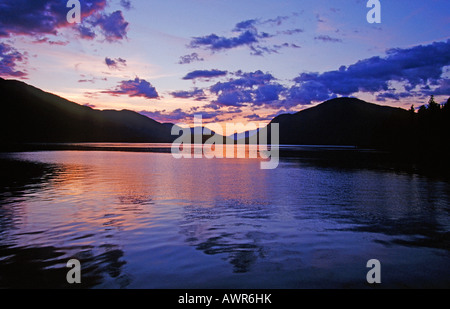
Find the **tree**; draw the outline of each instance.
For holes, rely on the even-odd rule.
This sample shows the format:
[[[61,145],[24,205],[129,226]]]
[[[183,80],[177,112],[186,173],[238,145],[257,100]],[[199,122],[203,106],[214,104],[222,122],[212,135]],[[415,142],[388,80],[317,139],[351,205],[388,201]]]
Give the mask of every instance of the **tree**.
[[[446,111],[446,113],[450,111],[450,96],[445,104],[443,104],[443,108],[442,108],[445,113]]]
[[[420,106],[420,107],[418,111],[418,114],[421,116],[425,115],[425,114],[427,111],[427,107],[424,105]]]
[[[439,104],[435,102],[434,97],[434,95],[431,95],[430,99],[428,103],[428,107],[427,109],[432,113],[434,113],[440,110],[440,106]]]

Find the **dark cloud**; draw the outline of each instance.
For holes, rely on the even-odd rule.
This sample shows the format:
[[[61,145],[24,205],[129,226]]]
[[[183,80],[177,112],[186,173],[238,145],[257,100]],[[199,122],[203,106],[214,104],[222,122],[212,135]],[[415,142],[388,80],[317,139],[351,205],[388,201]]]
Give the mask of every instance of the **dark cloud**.
[[[284,30],[279,32],[280,34],[291,35],[297,34],[299,33],[303,33],[304,31],[303,29],[297,28],[296,29],[292,29]]]
[[[216,94],[218,98],[212,103],[214,104],[224,106],[242,106],[247,103],[253,105],[262,105],[269,104],[280,99],[280,95],[285,89],[283,86],[275,82],[275,78],[270,74],[258,70],[254,72],[245,72],[239,71],[235,73],[237,78],[233,78],[226,82],[219,82],[211,86],[210,89],[211,93]]]
[[[377,101],[382,102],[386,101],[386,99],[394,100],[399,101],[400,99],[407,98],[413,96],[413,94],[409,92],[396,93],[392,92],[385,92],[377,95],[376,98]]]
[[[98,27],[103,35],[107,41],[111,42],[124,39],[127,35],[127,30],[129,23],[125,20],[121,11],[116,11],[110,14],[97,14],[92,16],[84,21],[80,27],[84,27],[86,29],[91,30],[88,36],[92,36],[93,32],[92,28]],[[80,32],[83,36],[82,30]]]
[[[285,102],[282,104],[289,107],[299,105],[308,105],[312,102],[318,102],[327,100],[335,97],[325,86],[318,82],[313,81],[309,81],[304,83],[300,86],[295,86],[291,87],[287,93]]]
[[[95,32],[90,26],[80,25],[77,28],[78,31],[81,37],[81,38],[86,39],[93,39],[96,37],[96,33]]]
[[[270,19],[265,20],[260,23],[264,24],[273,24],[279,26],[285,21],[292,17],[290,16],[277,16],[276,18]]]
[[[421,94],[425,95],[426,96],[434,95],[436,96],[441,95],[450,96],[450,79],[448,78],[444,78],[438,81],[437,80],[436,86],[438,86],[434,89],[431,89],[431,87],[423,87],[421,90]]]
[[[79,34],[81,38],[88,39],[94,39],[97,35],[97,31],[102,34],[107,41],[111,42],[116,40],[120,40],[126,37],[128,24],[124,19],[121,11],[117,11],[110,14],[103,12],[107,5],[106,0],[86,0],[80,1],[81,7],[81,15],[82,23],[75,25],[67,22],[67,0],[36,0],[32,1],[24,0],[0,0],[0,37],[9,37],[12,35],[29,35],[33,36],[48,35],[57,35],[60,28],[73,27]]]
[[[214,69],[212,70],[199,70],[193,71],[189,73],[184,77],[182,78],[185,80],[191,80],[200,78],[204,78],[208,79],[210,78],[219,77],[227,75],[228,72],[227,71],[223,71]]]
[[[297,84],[289,90],[288,97],[292,103],[308,104],[314,101],[321,101],[332,98],[338,95],[347,96],[359,92],[378,93],[380,101],[387,98],[395,99],[405,97],[407,94],[397,94],[390,86],[390,82],[398,82],[404,85],[405,90],[413,95],[433,94],[433,93],[445,95],[449,94],[448,79],[442,77],[445,67],[450,65],[450,39],[445,42],[436,42],[429,45],[422,45],[404,49],[391,49],[387,51],[385,57],[373,57],[359,61],[347,67],[341,66],[338,70],[321,73],[302,73],[294,80]],[[421,89],[414,91],[415,87],[421,87]]]
[[[177,63],[182,64],[188,64],[197,61],[204,61],[204,58],[198,57],[200,56],[196,53],[191,53],[193,54],[182,56],[180,57],[180,61]]]
[[[198,109],[191,109],[188,111],[184,111],[181,109],[177,109],[173,111],[166,111],[166,110],[150,112],[151,111],[141,111],[140,114],[141,114],[155,120],[163,123],[186,122],[192,122],[194,115],[201,115],[203,120],[218,121],[217,117],[223,114],[223,111],[198,111]]]
[[[88,107],[89,107],[93,109],[97,108],[96,107],[95,105],[88,103],[82,105]]]
[[[107,57],[105,59],[105,64],[111,69],[119,70],[124,67],[126,66],[126,60],[121,58],[112,59]]]
[[[17,63],[19,62],[23,62],[26,60],[26,56],[21,53],[14,48],[4,43],[0,43],[0,76],[5,77],[11,77],[22,78],[28,75],[22,71],[16,69]]]
[[[189,46],[192,48],[204,47],[207,49],[214,51],[218,51],[226,49],[229,49],[245,45],[250,45],[259,42],[260,38],[258,32],[248,30],[241,33],[238,36],[229,38],[225,37],[220,37],[215,34],[211,34],[206,36],[200,37],[194,37],[191,42]]]
[[[142,97],[148,99],[155,99],[160,98],[155,88],[147,81],[143,79],[136,78],[133,80],[121,81],[118,86],[113,90],[109,90],[101,92],[117,96],[118,95],[127,95],[131,97]]]
[[[257,21],[256,19],[253,19],[244,21],[238,23],[233,30],[233,31],[240,32],[244,30],[253,29],[251,30],[256,30],[255,25],[256,27]]]
[[[175,91],[170,93],[173,97],[178,98],[188,99],[189,98],[193,98],[197,101],[202,101],[207,99],[207,98],[203,89],[195,88],[193,90],[189,91]]]
[[[342,42],[342,40],[338,38],[334,38],[327,35],[319,35],[321,36],[317,36],[313,39],[318,40],[325,42],[330,42],[335,43]]]
[[[12,34],[18,35],[57,34],[59,28],[71,26],[67,21],[67,15],[68,11],[67,4],[67,0],[0,0],[0,36],[9,36]],[[106,7],[106,0],[85,0],[81,2],[82,19],[102,10]]]
[[[129,10],[132,8],[131,1],[129,0],[121,0],[120,3],[120,4],[124,9]]]
[[[177,109],[171,112],[167,112],[166,110],[158,111],[150,112],[152,111],[143,111],[139,112],[140,114],[162,123],[168,123],[177,122],[179,121],[186,120],[190,115],[184,111],[181,110],[181,109]]]
[[[264,20],[252,19],[247,20],[237,23],[233,29],[235,35],[227,37],[225,36],[219,36],[215,33],[207,35],[193,38],[188,46],[191,48],[201,48],[215,52],[232,49],[237,47],[246,46],[251,50],[251,54],[260,56],[265,54],[276,53],[280,48],[279,46],[268,44],[266,44],[266,40],[279,35],[293,35],[304,31],[301,29],[290,29],[278,31],[274,34],[270,34],[259,29],[262,26],[269,24],[273,26],[280,26],[283,22],[292,17],[288,16],[278,16],[277,18]]]

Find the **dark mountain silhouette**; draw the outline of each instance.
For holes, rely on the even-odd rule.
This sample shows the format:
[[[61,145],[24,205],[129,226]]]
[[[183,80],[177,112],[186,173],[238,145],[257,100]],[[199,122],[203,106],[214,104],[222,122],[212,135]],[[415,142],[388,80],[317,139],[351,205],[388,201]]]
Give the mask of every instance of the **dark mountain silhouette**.
[[[404,140],[408,135],[410,120],[408,111],[403,109],[377,105],[354,98],[338,98],[330,100],[311,108],[292,114],[282,114],[273,119],[270,123],[278,123],[280,128],[280,144],[305,145],[339,145],[369,147],[394,147],[400,140]]]
[[[52,94],[48,93],[19,81],[0,79],[0,142],[5,143],[39,142],[43,143],[56,142],[161,142],[172,142],[176,137],[171,135],[172,124],[162,124],[149,118],[132,111],[126,110],[119,111],[111,110],[101,111],[77,104]]]
[[[402,158],[416,158],[420,161],[432,164],[440,160],[449,165],[448,159],[449,151],[447,134],[450,121],[449,102],[442,107],[431,99],[428,105],[420,108],[418,114],[412,109],[408,111],[404,109],[377,105],[354,98],[336,98],[294,114],[282,114],[273,119],[270,123],[278,123],[280,128],[280,144],[303,145],[342,145],[382,149],[402,154]],[[172,143],[178,136],[171,136],[172,124],[163,124],[132,111],[98,110],[72,102],[19,81],[0,79],[0,148],[8,150],[7,144],[42,143],[107,142],[147,143]],[[233,141],[237,138],[237,134],[223,138],[224,143]],[[270,127],[259,130],[266,130],[270,142]],[[248,132],[240,135],[248,137],[256,132]],[[202,136],[204,142],[211,136]]]

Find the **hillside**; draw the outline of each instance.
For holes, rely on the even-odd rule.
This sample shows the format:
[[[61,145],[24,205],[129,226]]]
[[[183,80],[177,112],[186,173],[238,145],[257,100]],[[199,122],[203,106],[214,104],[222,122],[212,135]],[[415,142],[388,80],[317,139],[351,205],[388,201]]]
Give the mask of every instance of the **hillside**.
[[[278,123],[280,127],[280,144],[313,145],[336,145],[369,146],[389,147],[406,137],[411,120],[408,111],[403,109],[377,105],[353,98],[338,98],[330,100],[311,108],[299,112],[294,114],[286,114],[280,115],[273,119],[270,123]]]
[[[172,142],[174,138],[171,134],[172,125],[162,124],[149,118],[132,111],[126,110],[119,111],[109,110],[100,111],[89,107],[80,105],[21,82],[13,80],[5,80],[0,78],[0,133],[0,142],[4,143],[41,142],[149,142]]]

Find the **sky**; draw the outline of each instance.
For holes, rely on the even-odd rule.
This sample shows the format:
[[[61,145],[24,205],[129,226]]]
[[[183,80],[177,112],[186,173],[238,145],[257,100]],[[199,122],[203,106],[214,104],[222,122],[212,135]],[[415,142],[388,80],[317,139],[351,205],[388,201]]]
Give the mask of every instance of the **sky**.
[[[380,0],[381,23],[369,23],[366,16],[371,9],[365,0],[226,0],[81,0],[81,23],[68,23],[68,0],[0,0],[0,78],[20,80],[78,103],[98,109],[132,110],[161,122],[191,124],[195,115],[202,115],[204,123],[247,122],[266,123],[279,114],[297,112],[336,97],[357,97],[373,103],[409,109],[412,104],[417,108],[427,102],[432,94],[439,103],[445,102],[450,95],[450,2],[446,0]]]

